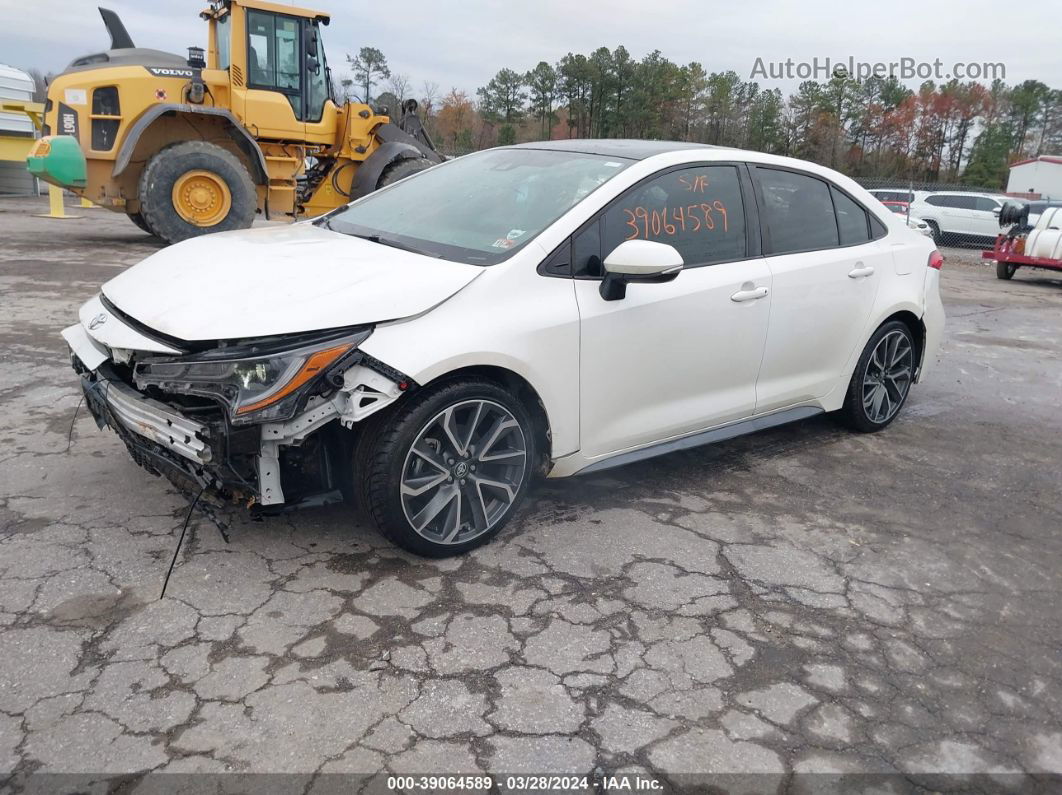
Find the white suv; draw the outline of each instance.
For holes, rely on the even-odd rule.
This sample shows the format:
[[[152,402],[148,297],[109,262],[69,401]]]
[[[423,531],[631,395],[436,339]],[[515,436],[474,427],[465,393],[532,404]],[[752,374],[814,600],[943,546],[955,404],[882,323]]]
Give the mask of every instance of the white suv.
[[[398,545],[437,557],[462,552],[490,539],[514,513],[536,471],[558,478],[598,470],[832,411],[863,433],[889,426],[935,355],[945,321],[938,289],[941,254],[852,180],[816,164],[759,153],[665,142],[568,140],[489,150],[437,165],[309,223],[203,236],[163,249],[110,281],[80,311],[80,323],[63,330],[93,415],[116,431],[138,463],[173,480],[268,509],[348,497]]]
[[[939,245],[943,243],[974,242],[981,243],[993,241],[1000,232],[998,217],[1001,207],[1009,197],[983,193],[961,192],[934,192],[917,196],[909,209],[911,216],[925,221],[932,229],[934,241]]]

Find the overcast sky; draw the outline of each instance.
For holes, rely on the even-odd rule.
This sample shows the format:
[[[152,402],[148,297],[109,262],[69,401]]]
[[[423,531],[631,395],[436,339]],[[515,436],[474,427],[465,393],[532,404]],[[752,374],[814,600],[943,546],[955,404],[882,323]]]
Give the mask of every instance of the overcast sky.
[[[418,94],[424,79],[438,83],[442,94],[454,86],[471,94],[503,66],[526,71],[542,59],[553,63],[569,51],[587,53],[600,46],[624,45],[636,59],[657,48],[674,62],[700,61],[709,72],[732,69],[748,80],[758,58],[771,62],[853,58],[864,62],[941,59],[947,72],[955,62],[1003,62],[1008,84],[1035,78],[1062,89],[1062,64],[1057,24],[1029,24],[1029,18],[1012,19],[997,0],[854,2],[760,0],[756,3],[698,0],[543,0],[520,3],[486,0],[451,2],[412,0],[355,3],[348,0],[317,0],[306,5],[334,14],[324,36],[331,65],[337,74],[345,71],[343,55],[366,45],[382,49],[393,72],[408,75]],[[93,0],[0,0],[0,61],[18,67],[60,72],[73,57],[107,48],[109,41]],[[136,45],[184,54],[188,45],[205,46],[206,28],[196,13],[208,4],[201,0],[99,0],[119,13]],[[757,78],[763,87],[780,87],[788,95],[800,81]],[[905,81],[914,88],[920,79]]]

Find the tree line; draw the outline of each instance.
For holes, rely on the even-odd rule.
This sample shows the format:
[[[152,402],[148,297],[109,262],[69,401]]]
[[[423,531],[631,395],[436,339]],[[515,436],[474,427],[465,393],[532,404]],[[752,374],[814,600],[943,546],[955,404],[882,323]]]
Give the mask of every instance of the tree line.
[[[708,72],[701,63],[676,64],[657,50],[637,60],[622,45],[611,50],[602,46],[588,55],[569,53],[554,64],[542,61],[527,71],[503,68],[471,97],[456,88],[442,96],[436,83],[425,82],[416,91],[407,76],[392,74],[381,51],[368,47],[347,59],[353,74],[342,82],[347,95],[372,100],[375,85],[400,100],[418,98],[426,125],[442,149],[454,153],[518,142],[573,137],[673,139],[744,148],[813,160],[855,177],[962,183],[997,188],[1005,185],[1009,163],[1028,157],[1062,152],[1062,92],[1034,79],[1010,86],[997,79],[988,85],[975,81],[925,82],[913,90],[892,77],[872,77],[862,81],[840,74],[827,81],[805,81],[790,95],[742,78],[734,71]]]

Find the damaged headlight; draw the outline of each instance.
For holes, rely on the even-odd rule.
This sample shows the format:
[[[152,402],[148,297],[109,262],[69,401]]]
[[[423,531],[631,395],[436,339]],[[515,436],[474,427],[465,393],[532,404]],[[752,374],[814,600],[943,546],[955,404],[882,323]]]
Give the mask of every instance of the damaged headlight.
[[[371,328],[340,336],[336,336],[285,350],[272,345],[245,345],[227,349],[218,349],[178,359],[141,361],[135,366],[134,379],[139,389],[153,386],[165,392],[196,395],[217,399],[227,407],[232,424],[288,420],[294,415],[308,389],[331,371],[341,371],[344,362],[371,333]]]

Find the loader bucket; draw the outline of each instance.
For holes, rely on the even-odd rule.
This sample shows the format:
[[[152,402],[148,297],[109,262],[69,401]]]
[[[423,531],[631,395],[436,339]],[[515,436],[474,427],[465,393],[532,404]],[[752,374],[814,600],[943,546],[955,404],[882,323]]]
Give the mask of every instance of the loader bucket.
[[[65,188],[85,188],[87,183],[87,172],[86,161],[77,140],[70,136],[45,136],[35,142],[27,157],[27,167],[30,173],[46,182]]]

